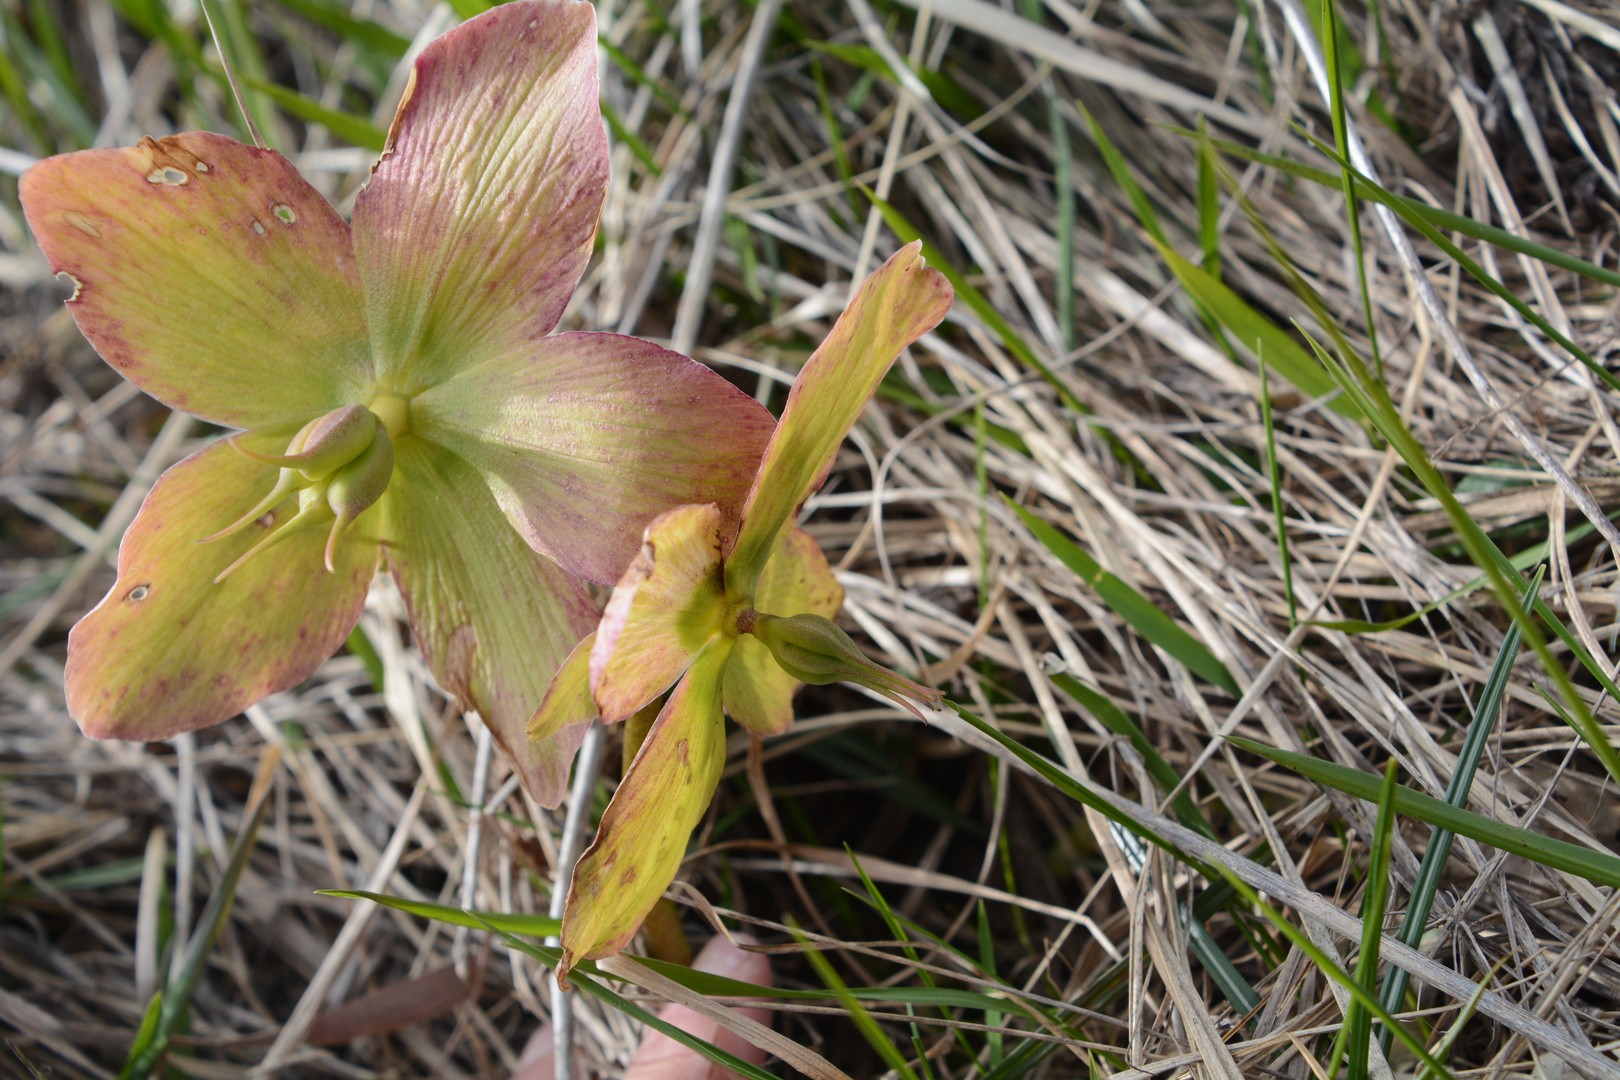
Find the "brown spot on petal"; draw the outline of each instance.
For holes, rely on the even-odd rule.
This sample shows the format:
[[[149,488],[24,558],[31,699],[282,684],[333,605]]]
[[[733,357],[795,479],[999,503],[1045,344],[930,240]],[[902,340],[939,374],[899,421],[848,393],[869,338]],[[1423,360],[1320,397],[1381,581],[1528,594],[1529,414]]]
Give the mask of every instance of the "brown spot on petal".
[[[621,879],[621,885],[626,887],[630,885],[636,880],[638,873],[636,869],[633,868],[625,872]]]
[[[151,183],[177,186],[186,184],[197,173],[208,172],[207,167],[196,156],[186,149],[178,138],[171,136],[157,140],[147,135],[136,146],[123,150],[126,160]]]
[[[370,168],[370,175],[374,175],[383,160],[393,153],[396,141],[403,118],[414,96],[417,85],[417,67],[413,64],[409,73],[408,79],[385,139],[385,145],[377,160]]]
[[[684,738],[678,741],[676,747],[676,754],[683,767],[690,768],[690,762],[689,741]]]
[[[93,239],[98,239],[102,236],[99,228],[91,218],[81,212],[69,210],[61,213],[62,221]]]

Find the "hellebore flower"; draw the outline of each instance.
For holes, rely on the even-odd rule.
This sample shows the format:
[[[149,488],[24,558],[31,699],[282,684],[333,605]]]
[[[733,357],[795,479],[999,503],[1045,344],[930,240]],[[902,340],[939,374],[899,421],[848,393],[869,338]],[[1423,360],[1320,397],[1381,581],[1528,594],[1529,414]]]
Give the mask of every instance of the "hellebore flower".
[[[772,423],[769,413],[704,366],[647,342],[606,333],[552,333],[590,256],[608,177],[607,143],[598,108],[595,12],[587,2],[541,0],[503,5],[442,36],[421,53],[369,184],[355,201],[352,226],[278,154],[203,132],[54,157],[30,168],[20,185],[28,221],[52,265],[76,287],[69,306],[86,337],[112,366],[163,403],[241,432],[176,464],[155,485],[121,544],[116,585],[70,633],[66,675],[69,710],[88,736],[151,741],[220,722],[268,694],[296,685],[337,649],[358,620],[380,553],[405,599],[415,637],[442,687],[480,714],[542,804],[558,802],[578,732],[533,744],[522,733],[560,659],[598,617],[578,578],[611,584],[631,562],[647,519],[700,497],[717,501],[722,533],[734,524]]]
[[[641,551],[614,591],[595,634],[580,643],[560,670],[529,730],[532,738],[550,738],[599,714],[606,723],[630,717],[674,685],[601,820],[597,836],[576,867],[562,926],[561,977],[578,961],[617,953],[626,944],[678,870],[689,836],[710,800],[726,755],[723,713],[757,734],[779,733],[793,722],[791,698],[799,682],[860,682],[917,711],[912,702],[936,703],[941,694],[872,664],[829,619],[842,604],[842,593],[816,541],[794,526],[798,509],[825,478],[839,445],[898,353],[942,320],[954,297],[944,275],[926,266],[917,243],[905,247],[869,277],[795,381],[782,417],[759,464],[734,541],[726,533],[726,517],[714,503],[676,507],[651,521]]]

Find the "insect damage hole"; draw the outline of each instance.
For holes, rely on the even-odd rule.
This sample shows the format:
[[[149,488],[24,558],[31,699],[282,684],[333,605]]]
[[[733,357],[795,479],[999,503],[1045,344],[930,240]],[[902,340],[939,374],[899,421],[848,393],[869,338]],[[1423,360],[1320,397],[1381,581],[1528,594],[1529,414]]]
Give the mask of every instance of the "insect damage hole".
[[[297,216],[293,209],[288,205],[283,203],[277,203],[272,208],[272,213],[279,220],[285,224],[290,225],[294,224],[297,220]]]
[[[83,286],[81,281],[67,271],[59,271],[55,276],[60,280],[64,280],[72,285],[73,292],[66,302],[71,303],[78,299],[82,291]]]
[[[150,595],[150,589],[148,584],[140,584],[131,589],[126,595],[126,600],[137,603],[145,600]]]
[[[262,223],[255,219],[251,223],[252,228],[256,234],[261,235],[265,234],[265,228]]]
[[[155,168],[147,174],[146,178],[150,183],[177,186],[186,184],[189,180],[188,174],[181,170],[172,166],[165,166],[160,168]]]

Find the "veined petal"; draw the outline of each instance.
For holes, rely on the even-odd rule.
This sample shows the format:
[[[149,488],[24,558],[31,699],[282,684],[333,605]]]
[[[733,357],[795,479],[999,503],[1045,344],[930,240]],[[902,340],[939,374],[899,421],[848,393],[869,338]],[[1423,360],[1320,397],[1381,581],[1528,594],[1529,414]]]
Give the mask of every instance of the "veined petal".
[[[412,400],[411,427],[425,438],[452,449],[482,472],[513,523],[533,547],[577,575],[606,585],[617,581],[636,553],[636,540],[647,523],[665,511],[687,503],[716,502],[722,514],[721,536],[728,543],[775,422],[766,409],[707,367],[641,339],[602,333],[558,334],[468,370]]]
[[[509,526],[486,486],[465,461],[408,435],[395,444],[396,473],[381,505],[388,563],[405,599],[416,640],[441,686],[470,709],[476,709],[533,796],[541,805],[556,806],[564,794],[570,760],[585,729],[565,729],[540,742],[530,742],[523,729],[544,696],[554,671],[595,621],[596,611],[577,581],[529,549]]]
[[[578,960],[608,956],[622,949],[672,880],[684,856],[691,833],[709,805],[725,759],[725,730],[720,705],[720,678],[731,650],[728,637],[716,638],[695,661],[658,716],[602,818],[596,837],[577,865],[566,906],[561,936],[562,958],[557,971],[561,979]]]
[[[556,671],[540,705],[525,727],[525,734],[530,741],[542,741],[567,728],[587,723],[599,715],[589,686],[589,667],[590,655],[596,636],[594,631],[580,641]]]
[[[443,381],[456,372],[542,338],[555,326],[590,256],[608,176],[607,142],[599,111],[595,10],[584,2],[543,0],[505,4],[473,19],[427,46],[418,60],[369,186],[357,199],[352,219],[376,351],[390,390],[409,395]]]
[[[153,397],[216,423],[243,428],[314,416],[351,402],[370,377],[370,345],[348,225],[282,155],[209,133],[185,133],[123,149],[93,150],[51,157],[28,169],[19,186],[30,226],[55,272],[70,276],[76,292],[68,305],[82,331],[105,360]]]
[[[682,506],[663,514],[646,527],[642,549],[616,588],[602,616],[590,658],[590,684],[603,721],[611,723],[633,714],[674,683],[699,651],[721,633],[726,607],[722,585],[719,529],[722,515],[713,504]]]
[[[755,596],[756,610],[784,617],[810,612],[831,619],[841,607],[844,593],[818,544],[808,533],[797,529],[784,535],[761,574]],[[751,635],[741,635],[733,652],[723,679],[723,701],[726,712],[741,726],[760,735],[780,734],[794,721],[791,699],[801,683],[781,669],[767,648]]]
[[[739,538],[727,557],[726,584],[733,597],[748,597],[781,531],[792,519],[794,511],[822,482],[838,447],[899,352],[941,321],[953,301],[953,291],[944,276],[924,263],[920,241],[905,246],[866,279],[829,334],[800,371],[749,494]]]
[[[120,544],[117,581],[99,605],[75,625],[69,637],[66,677],[68,709],[87,736],[141,741],[156,740],[220,723],[269,694],[297,685],[337,650],[358,620],[377,559],[374,515],[363,515],[338,548],[333,574],[322,564],[326,530],[308,528],[248,562],[218,585],[212,578],[296,510],[296,500],[289,500],[275,514],[222,541],[200,546],[196,541],[219,530],[273,484],[277,470],[250,461],[227,445],[218,442],[170,468],[155,484]]]

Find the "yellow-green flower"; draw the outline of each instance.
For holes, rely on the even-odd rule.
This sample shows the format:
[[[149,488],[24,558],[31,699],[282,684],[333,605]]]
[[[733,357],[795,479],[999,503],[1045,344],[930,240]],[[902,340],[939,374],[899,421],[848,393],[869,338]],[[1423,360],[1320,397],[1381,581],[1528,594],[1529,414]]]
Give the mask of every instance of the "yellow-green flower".
[[[549,739],[598,715],[607,722],[626,719],[674,687],[602,818],[598,833],[575,871],[563,923],[561,976],[577,961],[616,953],[626,944],[677,871],[692,830],[707,807],[724,763],[724,714],[759,735],[779,733],[793,722],[791,698],[800,680],[861,682],[903,703],[936,703],[940,694],[871,664],[828,619],[842,604],[842,592],[815,540],[793,526],[799,509],[824,480],[841,441],[899,352],[940,322],[952,304],[953,292],[943,275],[927,266],[912,243],[871,275],[801,372],[755,476],[735,539],[728,536],[727,517],[714,503],[679,506],[648,525],[640,554],[615,589],[595,634],[581,643],[562,667],[529,730],[533,738]]]
[[[607,145],[598,106],[596,16],[587,2],[533,0],[503,5],[448,33],[423,50],[368,186],[355,201],[352,226],[279,154],[202,132],[50,158],[26,172],[20,187],[29,222],[53,267],[76,287],[69,306],[85,335],[111,365],[160,401],[241,433],[174,465],[154,487],[120,547],[117,584],[69,636],[68,708],[89,736],[152,740],[220,722],[267,694],[296,685],[339,647],[356,622],[381,557],[405,597],[415,637],[443,688],[482,715],[541,803],[558,802],[578,732],[533,744],[522,733],[560,659],[598,617],[578,578],[612,584],[635,556],[643,525],[662,511],[700,499],[718,502],[722,530],[733,527],[772,422],[766,411],[706,368],[648,342],[610,334],[552,333],[591,253],[608,177]]]

